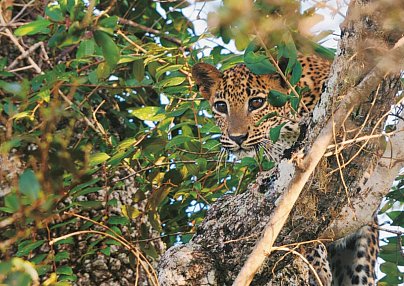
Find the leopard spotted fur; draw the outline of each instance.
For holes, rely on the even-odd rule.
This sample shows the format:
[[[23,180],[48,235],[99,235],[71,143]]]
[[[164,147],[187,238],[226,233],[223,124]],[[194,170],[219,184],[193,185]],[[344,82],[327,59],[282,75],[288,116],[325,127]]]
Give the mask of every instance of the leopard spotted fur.
[[[192,70],[192,74],[201,94],[210,104],[217,124],[221,130],[221,142],[223,147],[238,157],[253,156],[261,148],[268,157],[277,163],[285,156],[285,152],[295,143],[300,133],[299,124],[305,114],[310,114],[320,99],[326,81],[330,70],[330,62],[317,56],[299,56],[298,60],[302,68],[302,76],[297,85],[302,88],[307,87],[309,91],[303,92],[298,110],[293,110],[291,104],[287,103],[280,107],[271,106],[267,99],[269,92],[275,90],[285,94],[290,93],[290,89],[281,76],[277,74],[256,75],[249,70],[246,65],[240,64],[221,72],[213,66],[205,63],[195,64]],[[328,246],[328,251],[322,244],[312,248],[307,255],[308,260],[316,270],[323,285],[345,286],[354,285],[374,285],[375,281],[374,274],[375,263],[378,250],[378,231],[370,226],[364,226],[355,233]],[[269,137],[270,129],[282,125],[279,140],[274,143]],[[316,280],[311,278],[310,285],[317,285]],[[276,112],[276,116],[267,116],[271,114]]]

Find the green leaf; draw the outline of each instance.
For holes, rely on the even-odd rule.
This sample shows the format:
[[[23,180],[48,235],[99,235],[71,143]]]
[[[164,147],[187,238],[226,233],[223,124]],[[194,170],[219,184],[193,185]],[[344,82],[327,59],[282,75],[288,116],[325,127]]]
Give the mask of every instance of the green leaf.
[[[167,72],[173,71],[177,71],[183,67],[183,65],[169,65],[171,64],[163,66],[162,67],[158,67],[156,70],[156,76],[155,74],[156,79],[159,79],[160,76]]]
[[[400,272],[396,264],[391,262],[385,262],[380,265],[380,270],[384,273],[389,276],[399,276],[400,274]]]
[[[197,165],[198,165],[200,170],[206,170],[207,168],[207,160],[204,158],[197,158],[196,161]]]
[[[298,111],[299,104],[300,102],[300,98],[299,98],[295,96],[291,96],[290,98],[291,108],[292,106],[293,110]]]
[[[39,276],[42,276],[48,273],[52,272],[52,266],[48,264],[44,264],[46,265],[39,265],[35,268]]]
[[[272,106],[277,107],[281,107],[285,105],[291,96],[287,95],[275,90],[271,90],[269,93],[268,97],[268,101]]]
[[[98,208],[102,207],[103,203],[104,202],[98,201],[78,201],[80,202],[75,202],[74,205],[77,205],[81,207],[86,210],[94,209],[98,209]]]
[[[78,191],[88,187],[95,184],[101,180],[100,178],[95,178],[93,179],[92,179],[86,182],[79,185],[78,185],[71,190],[70,193],[73,194]]]
[[[6,282],[2,285],[13,286],[29,286],[33,283],[32,282],[30,275],[26,273],[16,272],[11,272],[7,277],[4,282]]]
[[[38,241],[33,242],[27,241],[25,241],[18,246],[18,250],[16,254],[17,257],[19,257],[28,255],[31,251],[41,246],[42,246],[45,241],[46,240],[40,240]]]
[[[183,144],[186,142],[190,142],[192,139],[192,137],[180,135],[178,136],[176,136],[169,141],[166,146],[166,149]]]
[[[76,198],[79,196],[86,195],[91,193],[95,193],[101,190],[101,187],[93,187],[89,188],[86,188],[75,193],[74,193],[73,197]]]
[[[266,74],[272,74],[276,72],[276,69],[265,55],[257,54],[253,52],[247,52],[244,56],[244,61],[249,70],[255,74],[259,75]]]
[[[111,166],[115,166],[119,163],[124,159],[127,158],[133,154],[135,150],[134,147],[130,147],[125,151],[122,150],[113,155],[108,162]]]
[[[63,15],[61,8],[60,10],[60,6],[52,4],[48,4],[48,5],[45,9],[45,14],[53,21],[57,22],[61,22],[65,20],[64,13]]]
[[[109,246],[101,249],[100,248],[100,252],[107,256],[110,256],[111,252],[111,250]]]
[[[118,23],[118,19],[119,20],[117,16],[112,16],[110,17],[104,18],[98,23],[102,26],[106,28],[115,29]]]
[[[41,188],[39,183],[34,172],[31,169],[27,169],[20,175],[18,185],[19,183],[19,191],[23,194],[27,196],[32,200],[35,200],[39,198],[39,195]]]
[[[6,195],[4,200],[5,204],[5,206],[9,211],[7,212],[11,213],[14,213],[18,211],[20,207],[20,204],[16,193],[10,193]]]
[[[54,258],[55,262],[59,262],[65,259],[69,259],[70,255],[69,252],[65,251],[60,251],[62,252],[58,252],[55,256]]]
[[[130,114],[140,119],[140,120],[159,121],[160,121],[165,118],[165,115],[161,113],[160,114],[156,114],[160,111],[161,111],[161,108],[157,106],[144,106],[146,107],[142,107],[134,109],[130,112]]]
[[[278,113],[276,112],[271,112],[267,114],[266,114],[260,119],[259,120],[259,121],[255,123],[256,128],[257,127],[263,122],[268,119],[272,118],[278,115]]]
[[[110,66],[112,70],[115,66],[118,62],[120,57],[120,50],[113,40],[107,33],[97,30],[98,31],[94,31],[94,38],[98,46],[101,47],[104,58],[109,66]]]
[[[71,275],[73,275],[73,271],[71,267],[69,266],[61,266],[56,269],[56,274]]]
[[[76,58],[80,59],[81,58],[92,56],[94,55],[95,45],[95,43],[93,39],[88,39],[90,40],[83,40],[80,44],[76,54]]]
[[[59,26],[56,32],[52,35],[48,41],[48,46],[52,48],[56,47],[60,45],[66,40],[67,36],[66,28],[62,25],[60,26]]]
[[[137,138],[135,137],[130,137],[132,138],[127,138],[120,142],[116,149],[119,150],[125,150],[133,145],[137,142]]]
[[[122,244],[118,241],[114,239],[108,239],[103,242],[107,245],[114,245],[121,246]],[[117,233],[119,233],[118,231]]]
[[[115,225],[127,225],[129,222],[128,218],[119,216],[110,216],[108,220],[108,224]]]
[[[390,219],[392,219],[392,221],[391,225],[395,226],[399,226],[404,227],[404,212],[402,211],[390,211],[392,212],[388,212],[387,214]]]
[[[18,113],[12,116],[12,119],[18,120],[26,118],[32,121],[34,119],[31,112],[29,111],[25,111]]]
[[[157,83],[159,87],[163,87],[176,86],[182,84],[185,80],[187,78],[183,77],[169,77],[165,79]]]
[[[75,243],[74,239],[72,237],[68,237],[68,238],[60,240],[56,242],[55,241],[55,245],[69,244],[74,245]]]
[[[97,78],[102,80],[107,78],[111,73],[111,67],[108,63],[104,62],[102,62],[97,66],[96,73]]]
[[[302,68],[300,62],[296,62],[293,68],[292,73],[291,79],[288,81],[292,84],[290,85],[296,85],[299,81],[301,77],[302,73]]]
[[[256,165],[257,167],[257,163],[255,159],[251,157],[245,157],[241,159],[241,165],[244,166],[251,168],[255,167]]]
[[[134,219],[139,216],[142,212],[132,206],[127,205],[123,205],[125,206],[122,206],[122,211],[123,215],[124,215],[129,218]]]
[[[111,157],[108,154],[101,152],[94,154],[90,156],[90,162],[89,162],[91,166],[94,166],[102,163],[108,160]]]
[[[190,102],[186,102],[186,103],[180,105],[179,107],[172,111],[167,113],[166,116],[167,117],[177,117],[183,115],[186,111],[190,109],[192,105]]]
[[[237,33],[235,36],[234,40],[236,48],[241,51],[245,49],[248,46],[250,38],[248,34],[244,33]]]
[[[69,282],[64,282],[67,281],[77,281],[77,276],[75,275],[60,275],[58,280],[60,281],[55,284],[55,286],[70,286],[73,284]]]
[[[41,32],[45,33],[49,32],[49,29],[45,29],[52,23],[48,20],[44,19],[39,19],[32,22],[26,24],[17,28],[13,33],[17,36],[34,35]]]
[[[2,261],[1,263],[0,261],[0,274],[5,275],[6,275],[11,271],[12,265],[10,261],[5,261],[7,262]]]
[[[13,148],[19,147],[21,144],[21,139],[15,138],[8,141],[6,141],[1,144],[0,145],[0,153],[2,153],[4,154],[8,152]]]
[[[336,49],[330,48],[325,47],[313,41],[310,41],[310,44],[314,47],[314,51],[318,54],[327,59],[332,61],[334,59],[336,51]]]
[[[142,56],[123,55],[122,55],[119,60],[118,64],[125,63],[133,62],[140,59],[144,60],[144,57]]]
[[[44,102],[49,103],[50,99],[50,90],[48,89],[47,89],[40,91],[38,94],[39,98]]]
[[[145,72],[145,68],[143,59],[138,59],[133,62],[132,68],[133,74],[135,78],[138,82],[141,82],[144,78]]]
[[[35,263],[33,264],[38,264],[42,262],[48,255],[47,253],[41,253],[43,254],[39,254],[34,257],[31,260],[30,258],[30,262]]]
[[[172,169],[165,173],[164,178],[164,182],[170,182],[174,184],[179,185],[182,183],[183,179],[184,179],[182,174],[179,170],[175,169]]]
[[[282,128],[286,123],[287,122],[283,123],[275,127],[271,128],[269,133],[270,137],[270,139],[274,142],[272,143],[277,143],[275,142],[279,139],[280,133],[280,132]]]

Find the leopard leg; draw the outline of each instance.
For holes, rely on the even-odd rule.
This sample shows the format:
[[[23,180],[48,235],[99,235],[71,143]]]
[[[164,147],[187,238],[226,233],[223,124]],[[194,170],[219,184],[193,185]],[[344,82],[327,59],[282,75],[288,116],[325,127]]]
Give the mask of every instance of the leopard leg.
[[[306,256],[306,257],[309,262],[313,267],[317,274],[323,286],[331,286],[332,276],[328,259],[327,258],[327,248],[321,243],[317,243],[311,250]],[[314,275],[310,275],[310,280],[309,282],[310,286],[318,286],[317,280]]]
[[[334,286],[351,286],[349,285],[371,286],[375,285],[375,269],[376,261],[379,249],[378,240],[378,230],[371,226],[364,226],[356,232],[331,244],[328,249],[330,255],[329,260],[330,258]]]

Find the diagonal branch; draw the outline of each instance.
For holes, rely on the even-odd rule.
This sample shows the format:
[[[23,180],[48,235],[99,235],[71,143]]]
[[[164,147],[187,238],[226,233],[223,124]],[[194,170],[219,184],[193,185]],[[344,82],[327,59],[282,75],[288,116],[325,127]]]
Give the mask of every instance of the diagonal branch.
[[[303,188],[326,151],[333,137],[333,128],[339,130],[350,109],[358,103],[376,88],[378,84],[382,81],[386,74],[398,71],[396,70],[391,70],[391,65],[385,63],[398,63],[404,57],[404,42],[402,37],[397,43],[386,55],[366,76],[359,84],[347,93],[333,117],[333,119],[329,119],[313,144],[303,163],[298,166],[300,168],[295,170],[295,174],[286,191],[281,198],[264,230],[262,238],[258,242],[242,268],[233,284],[239,286],[249,285],[258,269],[260,268],[267,256],[272,251],[272,247],[275,241],[287,219]],[[402,65],[395,64],[395,68],[402,68]],[[282,177],[282,168],[279,176]]]

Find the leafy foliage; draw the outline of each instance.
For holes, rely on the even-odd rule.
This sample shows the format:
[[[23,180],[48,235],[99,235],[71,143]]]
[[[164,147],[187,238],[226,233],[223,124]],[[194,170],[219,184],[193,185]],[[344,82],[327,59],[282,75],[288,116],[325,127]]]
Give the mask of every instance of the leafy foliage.
[[[404,191],[404,174],[397,177],[396,182],[386,197],[386,202],[380,212],[381,214],[385,214],[390,220],[388,224],[392,230],[399,230],[394,237],[392,233],[391,233],[386,237],[382,239],[379,257],[383,260],[380,266],[380,270],[386,275],[379,281],[379,285],[399,285],[403,284],[403,280],[404,274],[402,269],[404,266],[404,258],[403,254],[404,244],[400,230],[404,229],[403,205]]]
[[[182,14],[187,2],[123,1],[80,1],[60,0],[44,4],[38,0],[31,6],[22,1],[2,13],[2,21],[19,24],[1,27],[10,33],[2,34],[2,57],[0,61],[0,202],[1,248],[0,280],[6,284],[25,285],[42,281],[44,285],[67,285],[77,280],[76,267],[68,263],[72,254],[62,246],[74,247],[76,242],[72,236],[65,237],[71,227],[79,223],[79,231],[90,231],[97,227],[103,229],[107,235],[103,236],[89,232],[85,257],[100,253],[110,257],[112,246],[124,246],[125,229],[134,229],[137,241],[151,239],[156,232],[169,246],[178,241],[188,241],[210,204],[226,193],[243,191],[259,169],[269,169],[274,165],[259,158],[244,158],[240,164],[221,164],[217,158],[220,148],[218,141],[219,128],[213,122],[207,102],[201,100],[191,84],[190,67],[197,62],[203,49],[194,47],[200,37],[195,34],[193,23]],[[296,36],[298,20],[311,15],[305,14],[288,18],[294,20],[288,26],[266,31],[266,49],[260,51],[250,37],[251,23],[232,23],[243,10],[236,1],[228,1],[219,12],[233,11],[231,18],[221,17],[221,23],[213,33],[228,43],[232,38],[240,50],[247,48],[244,56],[234,55],[221,46],[216,46],[204,60],[220,66],[224,69],[243,60],[257,73],[275,72],[280,56],[289,60],[285,72],[293,86],[301,77],[301,66],[296,62],[297,46],[307,46],[306,40]],[[253,11],[260,20],[267,12],[276,24],[300,5],[298,1],[287,1],[284,6],[270,6],[264,1],[256,1]],[[135,243],[150,260],[157,258],[159,251],[152,243]],[[119,201],[115,194],[127,189],[129,184],[136,189],[127,200]],[[297,109],[299,98],[294,95],[276,95],[284,104],[288,101]],[[278,140],[280,127],[270,131],[272,141]],[[79,218],[71,213],[87,215],[91,220]],[[385,252],[386,263],[395,263],[389,257]],[[267,55],[278,55],[271,61]]]
[[[162,234],[169,246],[179,239],[188,240],[195,227],[202,219],[207,207],[224,193],[245,189],[246,183],[258,170],[257,164],[229,164],[219,167],[215,155],[220,149],[217,139],[218,129],[208,114],[207,102],[201,101],[191,85],[190,66],[195,63],[200,50],[192,48],[199,37],[195,35],[192,23],[185,18],[180,10],[188,4],[160,3],[150,1],[122,2],[110,7],[103,2],[89,1],[54,1],[45,6],[39,3],[33,8],[45,17],[35,18],[32,12],[16,18],[22,25],[10,31],[11,37],[2,36],[11,47],[2,59],[0,93],[2,183],[1,211],[5,230],[2,234],[2,257],[14,255],[23,259],[44,279],[50,279],[48,283],[57,285],[76,280],[75,270],[68,263],[70,254],[64,250],[57,251],[61,245],[74,245],[73,236],[57,242],[53,251],[40,251],[49,248],[49,239],[66,234],[66,229],[78,223],[77,218],[65,217],[67,212],[88,214],[97,209],[101,215],[90,217],[94,221],[82,223],[80,229],[84,231],[93,229],[99,222],[113,230],[113,236],[122,235],[121,229],[128,227],[139,228],[136,239],[150,239],[153,233]],[[33,280],[26,268],[14,268],[12,260],[1,267],[1,278],[23,286]],[[95,241],[88,245],[87,255],[93,255],[99,251],[105,255],[110,255],[110,245],[117,243],[88,233]],[[20,53],[13,49],[13,40],[39,44],[29,58],[12,63]],[[137,190],[129,199],[137,204],[122,204],[113,195],[124,187],[128,178]],[[151,244],[139,244],[140,249],[152,259],[159,255]],[[215,62],[227,62],[233,55],[224,55],[216,49]],[[12,16],[18,16],[23,6],[12,6]],[[102,210],[117,207],[122,210],[119,214]],[[139,225],[136,220],[142,216],[148,219]],[[29,67],[31,59],[35,68]],[[34,239],[38,235],[44,239]]]

